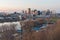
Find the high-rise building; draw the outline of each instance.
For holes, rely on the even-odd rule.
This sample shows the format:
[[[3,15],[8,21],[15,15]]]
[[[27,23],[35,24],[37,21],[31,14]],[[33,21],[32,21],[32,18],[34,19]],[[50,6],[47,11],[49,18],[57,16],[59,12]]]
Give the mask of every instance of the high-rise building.
[[[50,13],[51,13],[49,9],[48,9],[46,13],[46,15],[50,15]]]
[[[34,11],[35,16],[36,15],[38,14],[38,13],[36,9]]]
[[[42,15],[42,12],[38,11],[38,15]]]
[[[28,14],[31,14],[31,8],[28,8]]]

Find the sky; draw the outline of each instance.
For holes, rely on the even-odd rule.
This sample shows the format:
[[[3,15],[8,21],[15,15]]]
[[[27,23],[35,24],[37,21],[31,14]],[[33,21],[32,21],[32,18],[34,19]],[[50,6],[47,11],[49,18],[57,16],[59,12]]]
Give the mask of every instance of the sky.
[[[41,10],[51,9],[52,10],[57,10],[55,11],[60,12],[60,0],[0,0],[0,11],[17,11],[15,10],[20,11],[18,10],[23,9],[32,8],[33,10],[33,8]]]

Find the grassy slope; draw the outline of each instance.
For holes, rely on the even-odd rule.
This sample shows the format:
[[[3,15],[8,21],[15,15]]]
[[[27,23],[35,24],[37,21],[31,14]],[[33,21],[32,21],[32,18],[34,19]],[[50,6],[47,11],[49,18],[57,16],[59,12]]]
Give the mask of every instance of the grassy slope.
[[[57,20],[57,23],[55,25],[51,25],[47,28],[46,29],[42,29],[42,31],[33,33],[33,34],[35,38],[34,40],[60,40],[60,20]],[[32,39],[33,39],[33,38],[32,37]]]
[[[48,26],[47,28],[43,29],[38,32],[33,31],[28,33],[27,32],[23,34],[25,34],[25,36],[23,36],[23,40],[60,40],[60,20],[57,20],[57,23],[53,25]],[[32,23],[31,22],[31,24],[32,24]]]

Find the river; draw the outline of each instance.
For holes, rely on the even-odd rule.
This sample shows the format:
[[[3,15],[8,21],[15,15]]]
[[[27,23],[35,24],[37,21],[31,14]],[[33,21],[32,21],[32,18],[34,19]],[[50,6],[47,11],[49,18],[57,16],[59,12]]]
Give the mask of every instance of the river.
[[[21,30],[21,27],[20,22],[3,22],[5,23],[0,23],[0,28],[3,26],[8,26],[9,27],[11,25],[15,25],[15,29],[17,30]]]

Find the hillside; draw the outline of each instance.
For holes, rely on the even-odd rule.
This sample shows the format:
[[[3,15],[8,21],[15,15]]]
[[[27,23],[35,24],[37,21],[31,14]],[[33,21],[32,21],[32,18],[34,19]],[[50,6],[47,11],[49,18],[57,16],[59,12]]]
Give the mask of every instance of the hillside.
[[[29,31],[31,32],[28,31],[23,33],[23,35],[22,40],[60,40],[60,20],[58,19],[56,23],[57,24],[48,24],[48,27],[44,28],[37,32],[35,31]],[[33,21],[31,24],[32,26]],[[27,22],[27,24],[28,24],[28,23]],[[25,30],[26,30],[26,29],[25,28]]]

